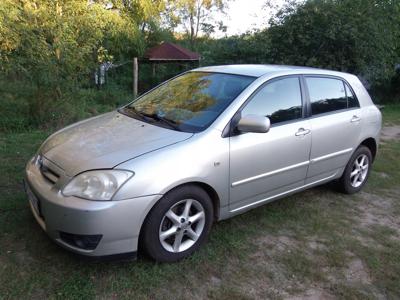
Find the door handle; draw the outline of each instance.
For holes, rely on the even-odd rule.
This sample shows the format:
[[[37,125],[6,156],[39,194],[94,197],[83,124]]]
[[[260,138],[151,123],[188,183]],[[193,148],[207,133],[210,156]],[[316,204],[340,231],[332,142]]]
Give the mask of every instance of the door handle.
[[[296,131],[295,136],[303,136],[308,134],[312,131],[309,129],[299,128],[297,132]]]
[[[352,119],[350,121],[351,123],[358,122],[362,119],[356,115],[353,115]]]

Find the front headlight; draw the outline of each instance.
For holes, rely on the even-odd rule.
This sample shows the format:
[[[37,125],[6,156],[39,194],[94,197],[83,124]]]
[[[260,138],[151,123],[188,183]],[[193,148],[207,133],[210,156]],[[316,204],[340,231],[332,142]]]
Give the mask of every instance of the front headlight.
[[[94,171],[88,171],[80,174],[75,177],[66,185],[62,191],[64,196],[74,196],[91,200],[111,200],[117,190],[130,178],[134,175],[134,173],[126,170],[96,170]]]

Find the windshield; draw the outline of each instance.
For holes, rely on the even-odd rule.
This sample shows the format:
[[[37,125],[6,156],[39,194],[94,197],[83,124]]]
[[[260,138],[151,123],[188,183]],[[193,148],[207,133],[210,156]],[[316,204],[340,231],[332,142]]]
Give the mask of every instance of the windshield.
[[[217,73],[195,72],[188,72],[158,87],[139,98],[121,110],[121,112],[148,122],[161,126],[177,130],[188,132],[198,132],[203,130],[209,126],[226,108],[255,78],[247,76]]]

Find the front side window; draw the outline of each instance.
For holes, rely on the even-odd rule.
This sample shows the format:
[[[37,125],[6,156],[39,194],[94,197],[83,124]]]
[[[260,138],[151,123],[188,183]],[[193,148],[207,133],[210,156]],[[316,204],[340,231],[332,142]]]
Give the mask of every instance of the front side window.
[[[158,87],[134,101],[120,110],[123,113],[157,125],[181,131],[190,132],[198,132],[203,130],[209,126],[227,107],[242,91],[256,79],[255,77],[228,74],[204,72],[188,72]]]
[[[269,118],[272,124],[298,119],[302,117],[302,101],[299,77],[289,77],[287,78],[279,79],[272,82],[268,83],[257,92],[246,106],[242,109],[242,116],[249,114],[263,115]]]
[[[306,81],[308,88],[311,104],[312,115],[316,115],[321,114],[348,108],[348,101],[346,95],[345,86],[343,81],[338,79],[330,78],[306,77]]]

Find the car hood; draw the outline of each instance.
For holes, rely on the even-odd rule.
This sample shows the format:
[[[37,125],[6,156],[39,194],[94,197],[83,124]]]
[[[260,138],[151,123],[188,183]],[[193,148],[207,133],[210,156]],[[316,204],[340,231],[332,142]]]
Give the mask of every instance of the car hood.
[[[112,168],[121,163],[141,155],[182,141],[190,138],[193,134],[168,129],[149,124],[116,112],[112,112],[74,124],[55,133],[46,140],[40,149],[39,153],[63,169],[68,176],[73,176],[81,172],[92,169]]]

